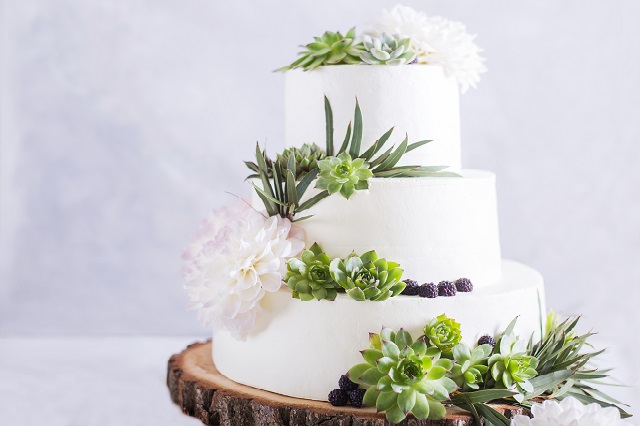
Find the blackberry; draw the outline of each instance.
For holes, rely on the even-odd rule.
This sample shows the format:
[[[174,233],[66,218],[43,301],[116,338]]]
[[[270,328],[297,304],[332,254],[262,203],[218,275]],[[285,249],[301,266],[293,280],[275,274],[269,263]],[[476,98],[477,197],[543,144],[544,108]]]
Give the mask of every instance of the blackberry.
[[[478,345],[488,344],[494,347],[496,343],[494,338],[492,336],[488,335],[483,335],[478,341]]]
[[[455,285],[458,292],[469,292],[473,291],[473,285],[471,281],[467,278],[459,278],[459,279],[455,281]]]
[[[414,296],[418,294],[419,285],[416,281],[409,279],[407,279],[403,281],[406,285],[405,289],[403,290],[401,294],[409,296]]]
[[[354,389],[356,390],[351,390],[347,392],[350,405],[354,407],[359,408],[363,406],[363,401],[364,395],[366,391],[365,389]]]
[[[438,295],[441,296],[449,297],[457,295],[456,294],[456,288],[455,284],[449,281],[441,281],[438,285]]]
[[[439,292],[438,288],[435,284],[431,283],[427,283],[429,284],[424,284],[420,286],[418,290],[418,294],[420,297],[433,298],[437,297]]]
[[[343,406],[347,405],[349,399],[346,391],[339,389],[334,389],[329,393],[328,398],[329,403],[334,406]]]
[[[347,375],[342,375],[339,380],[338,385],[339,383],[339,388],[344,391],[349,391],[354,390],[358,388],[358,384],[355,383],[350,380]]]

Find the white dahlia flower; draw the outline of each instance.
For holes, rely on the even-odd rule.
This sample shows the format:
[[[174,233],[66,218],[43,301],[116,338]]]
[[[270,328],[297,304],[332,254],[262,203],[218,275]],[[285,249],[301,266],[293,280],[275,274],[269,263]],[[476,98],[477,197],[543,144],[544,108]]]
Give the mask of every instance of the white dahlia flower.
[[[418,63],[442,66],[446,75],[456,77],[463,93],[470,87],[475,88],[480,79],[480,74],[486,71],[484,60],[480,55],[481,49],[474,43],[475,35],[467,34],[465,25],[460,22],[448,20],[438,16],[429,16],[410,7],[397,5],[390,10],[384,10],[380,19],[369,26],[365,33],[372,36],[377,36],[384,32],[410,38],[412,50],[416,51]]]
[[[631,424],[621,420],[619,411],[615,408],[611,407],[604,408],[595,403],[584,405],[579,401],[572,397],[568,397],[559,402],[552,400],[547,400],[540,404],[534,404],[531,409],[533,419],[523,415],[515,416],[511,422],[511,426],[622,426]]]
[[[287,219],[277,216],[267,217],[240,203],[215,213],[204,222],[194,240],[185,252],[185,287],[190,299],[190,307],[197,310],[201,321],[206,325],[227,329],[238,338],[244,338],[251,330],[261,309],[260,303],[266,292],[276,292],[281,286],[287,260],[299,254],[304,249],[304,233]]]

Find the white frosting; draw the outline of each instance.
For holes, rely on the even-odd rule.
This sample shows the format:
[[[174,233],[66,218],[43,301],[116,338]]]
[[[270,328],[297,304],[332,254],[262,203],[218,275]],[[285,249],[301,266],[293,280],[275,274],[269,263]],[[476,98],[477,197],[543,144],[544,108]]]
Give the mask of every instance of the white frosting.
[[[329,391],[337,387],[337,381],[350,367],[362,361],[359,351],[368,347],[368,332],[379,332],[382,325],[397,329],[404,327],[415,337],[423,334],[422,330],[427,321],[443,313],[461,323],[464,343],[474,344],[482,334],[496,334],[503,330],[514,317],[519,316],[516,331],[525,341],[533,333],[539,333],[545,310],[543,280],[541,275],[530,267],[511,261],[503,261],[503,278],[498,285],[451,297],[440,297],[432,299],[401,295],[382,302],[358,302],[341,293],[335,301],[317,301],[303,302],[292,298],[289,290],[285,288],[276,293],[270,293],[265,297],[263,305],[267,313],[272,315],[260,324],[260,330],[243,341],[235,339],[225,331],[214,331],[213,358],[218,370],[232,380],[250,386],[290,396],[325,401]]]
[[[330,257],[345,257],[354,251],[359,254],[375,249],[380,256],[399,263],[405,272],[404,277],[423,282],[436,282],[468,277],[477,288],[495,283],[500,279],[501,257],[498,227],[495,175],[491,172],[474,170],[464,170],[461,177],[391,178],[375,178],[370,180],[370,190],[358,191],[348,200],[337,194],[328,197],[300,215],[315,215],[296,224],[305,231],[307,248],[317,241]],[[306,197],[316,194],[313,190]]]
[[[291,70],[285,74],[285,141],[287,146],[299,146],[305,143],[316,142],[321,146],[325,146],[324,94],[328,97],[333,108],[336,150],[342,143],[348,123],[353,120],[356,96],[363,112],[363,149],[368,148],[391,127],[396,126],[389,144],[401,142],[407,133],[410,142],[428,139],[432,142],[405,155],[401,163],[405,165],[443,165],[457,169],[461,168],[459,94],[457,82],[453,77],[446,77],[441,66],[417,65],[404,66],[346,65],[321,67],[311,71]]]

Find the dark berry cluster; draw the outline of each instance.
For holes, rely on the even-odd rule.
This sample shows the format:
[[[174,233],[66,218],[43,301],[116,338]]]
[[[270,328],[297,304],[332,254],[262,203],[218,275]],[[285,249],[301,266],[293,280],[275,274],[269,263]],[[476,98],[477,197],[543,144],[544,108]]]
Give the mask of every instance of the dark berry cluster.
[[[453,282],[449,281],[442,281],[436,285],[433,283],[426,283],[419,285],[415,280],[409,279],[404,280],[406,286],[402,293],[404,295],[412,296],[416,295],[421,297],[430,298],[434,298],[439,296],[448,297],[455,296],[457,292],[469,292],[473,291],[473,283],[467,278],[460,278]]]
[[[403,281],[406,285],[405,289],[403,290],[401,294],[410,296],[414,296],[418,294],[418,289],[419,291],[420,286],[416,281],[409,279],[407,279]]]
[[[496,341],[495,343],[495,339],[492,336],[488,335],[483,335],[478,341],[478,346],[486,344],[492,345],[490,346],[495,347]]]
[[[455,284],[449,281],[441,281],[438,285],[438,294],[439,296],[450,297],[455,296],[457,292]]]
[[[346,375],[342,375],[338,382],[339,388],[331,391],[328,396],[328,402],[335,406],[344,406],[348,404],[352,405],[354,407],[358,408],[362,407],[365,389],[359,389],[358,385],[350,380]]]

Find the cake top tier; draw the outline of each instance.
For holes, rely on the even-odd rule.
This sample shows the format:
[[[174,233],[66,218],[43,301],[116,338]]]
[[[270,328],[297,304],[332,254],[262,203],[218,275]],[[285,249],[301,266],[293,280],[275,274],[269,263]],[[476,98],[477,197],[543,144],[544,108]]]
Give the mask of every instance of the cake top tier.
[[[286,71],[285,144],[289,147],[301,147],[305,144],[320,143],[326,135],[322,98],[326,96],[333,107],[335,130],[341,132],[347,128],[356,98],[366,120],[362,139],[363,149],[370,148],[389,128],[394,127],[394,138],[401,138],[406,135],[410,141],[431,140],[427,147],[406,154],[399,165],[445,166],[452,170],[461,169],[459,93],[479,82],[479,74],[485,70],[478,46],[473,42],[474,36],[467,34],[463,24],[438,17],[431,17],[405,6],[397,6],[390,10],[385,10],[378,21],[367,26],[360,35],[354,27],[345,34],[328,32],[306,46],[296,61],[280,70]]]

